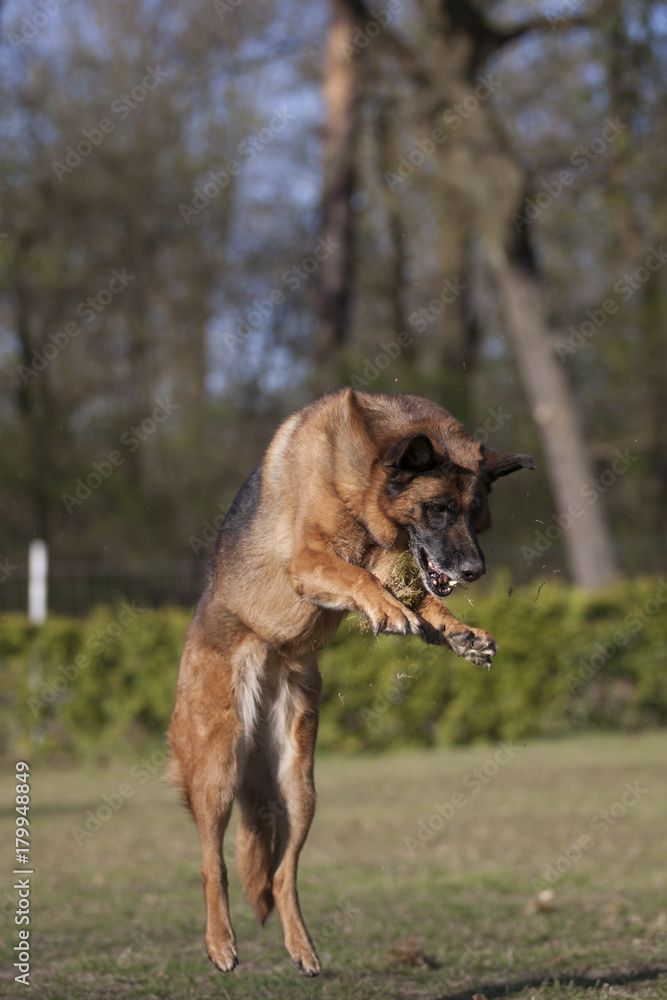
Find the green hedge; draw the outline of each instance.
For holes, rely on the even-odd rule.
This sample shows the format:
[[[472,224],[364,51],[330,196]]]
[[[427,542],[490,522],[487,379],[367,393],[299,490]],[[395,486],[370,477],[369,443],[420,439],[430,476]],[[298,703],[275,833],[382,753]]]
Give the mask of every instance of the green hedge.
[[[451,599],[448,606],[463,620],[493,632],[500,646],[491,671],[466,663],[444,649],[424,646],[420,641],[362,634],[354,621],[346,622],[320,659],[324,685],[319,744],[321,749],[377,750],[404,745],[427,745],[560,734],[586,726],[632,729],[667,724],[667,583],[656,579],[629,580],[594,596],[550,582],[511,590],[497,581],[493,589],[474,588]],[[182,610],[140,611],[126,604],[114,608],[100,607],[87,619],[52,618],[37,629],[22,616],[9,615],[0,620],[0,753],[110,753],[162,739],[171,714],[184,635],[190,614]]]
[[[439,648],[390,637],[368,640],[344,627],[322,659],[325,710],[322,715],[320,746],[379,749],[402,744],[425,745],[517,738],[533,735],[556,735],[589,726],[630,730],[667,724],[667,583],[655,579],[628,581],[594,595],[550,582],[512,589],[501,585],[477,596],[474,588],[447,600],[450,609],[468,624],[485,628],[496,637],[499,647],[491,671],[472,665]]]
[[[192,614],[179,609],[147,610],[125,603],[115,607],[98,607],[86,620],[52,616],[40,627],[31,626],[23,615],[6,615],[0,622],[0,752],[49,753],[60,751],[103,754],[146,744],[164,736],[172,710],[185,631]]]

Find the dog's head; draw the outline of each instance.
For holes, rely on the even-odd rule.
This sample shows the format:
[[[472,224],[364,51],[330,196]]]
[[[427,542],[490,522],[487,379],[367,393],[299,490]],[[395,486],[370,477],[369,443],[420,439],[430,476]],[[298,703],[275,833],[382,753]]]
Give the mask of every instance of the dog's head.
[[[535,469],[535,464],[531,456],[496,451],[467,438],[465,445],[469,468],[463,467],[437,448],[429,436],[420,433],[404,438],[390,448],[380,463],[384,477],[381,504],[384,515],[407,533],[409,547],[419,567],[422,582],[427,591],[440,598],[447,596],[456,584],[476,581],[485,571],[484,557],[476,536],[491,525],[488,498],[495,480],[522,468]]]

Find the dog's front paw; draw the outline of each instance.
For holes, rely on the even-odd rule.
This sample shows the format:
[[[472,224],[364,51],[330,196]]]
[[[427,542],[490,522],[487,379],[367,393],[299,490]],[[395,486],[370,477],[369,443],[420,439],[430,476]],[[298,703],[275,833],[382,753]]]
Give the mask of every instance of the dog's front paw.
[[[407,635],[412,634],[425,637],[425,623],[413,612],[398,601],[391,597],[377,607],[367,609],[366,614],[370,621],[375,635],[382,633]]]
[[[485,666],[490,670],[492,663],[492,659],[497,649],[497,644],[489,633],[481,629],[465,628],[464,630],[444,635],[445,642],[456,654],[475,664]]]

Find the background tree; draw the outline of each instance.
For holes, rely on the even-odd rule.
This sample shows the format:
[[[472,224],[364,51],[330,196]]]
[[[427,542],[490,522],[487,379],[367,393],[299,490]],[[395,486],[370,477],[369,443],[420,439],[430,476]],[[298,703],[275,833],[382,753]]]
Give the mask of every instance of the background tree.
[[[542,478],[508,484],[497,501],[504,542],[491,540],[492,560],[520,576],[567,567],[572,578],[593,587],[622,570],[655,568],[664,552],[660,526],[665,497],[664,414],[664,262],[665,4],[647,2],[558,9],[433,0],[409,7],[395,0],[380,9],[350,0],[309,4],[198,2],[185,13],[173,0],[122,0],[117,4],[66,5],[41,26],[18,1],[4,11],[0,277],[2,552],[17,566],[33,534],[50,539],[53,560],[169,557],[189,566],[203,525],[222,512],[284,414],[318,393],[350,383],[375,391],[416,391],[440,401],[492,444],[541,453]],[[62,501],[116,450],[123,461],[79,506]],[[561,536],[553,521],[575,501],[584,511]],[[339,248],[320,259],[313,253],[329,232]],[[168,406],[169,417],[143,433],[160,401]]]

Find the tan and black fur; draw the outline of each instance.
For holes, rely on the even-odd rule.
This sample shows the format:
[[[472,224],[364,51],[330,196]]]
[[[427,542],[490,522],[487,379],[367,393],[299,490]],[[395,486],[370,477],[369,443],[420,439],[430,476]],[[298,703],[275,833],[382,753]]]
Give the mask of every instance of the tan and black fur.
[[[234,798],[238,804],[237,860],[242,885],[262,924],[275,905],[282,921],[288,954],[305,975],[317,975],[321,966],[301,914],[296,887],[297,862],[314,814],[313,757],[317,731],[321,683],[316,654],[348,612],[362,612],[377,632],[415,634],[430,642],[445,645],[474,663],[490,665],[496,646],[489,633],[461,624],[441,602],[456,583],[477,580],[486,569],[476,535],[489,525],[488,494],[495,479],[522,468],[535,468],[531,457],[495,451],[475,442],[446,410],[419,397],[366,394],[347,389],[311,404],[287,419],[276,433],[260,466],[249,476],[226,515],[210,563],[206,585],[188,632],[180,669],[176,705],[169,731],[171,777],[181,786],[201,833],[207,919],[206,942],[209,956],[220,970],[231,971],[238,962],[235,936],[230,919],[222,845]],[[396,555],[410,549],[419,566],[424,598],[413,612],[386,589]]]

